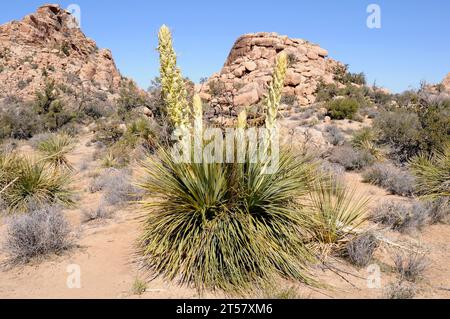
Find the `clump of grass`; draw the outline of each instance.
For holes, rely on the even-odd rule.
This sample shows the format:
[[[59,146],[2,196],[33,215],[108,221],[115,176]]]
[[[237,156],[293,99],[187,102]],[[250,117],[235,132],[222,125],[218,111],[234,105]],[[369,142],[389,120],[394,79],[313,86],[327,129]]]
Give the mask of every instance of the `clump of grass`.
[[[71,179],[68,173],[47,166],[42,162],[36,161],[30,158],[19,156],[15,154],[8,155],[0,155],[0,169],[4,172],[1,183],[5,188],[0,195],[6,204],[10,212],[27,212],[30,207],[42,207],[49,204],[59,204],[69,206],[73,204],[73,198],[74,192],[70,185]]]
[[[402,280],[406,280],[410,282],[416,282],[423,278],[423,274],[426,269],[428,265],[428,261],[424,254],[414,253],[410,253],[406,254],[404,253],[397,253],[394,257],[395,268],[400,275]]]
[[[59,208],[55,207],[46,207],[34,210],[25,215],[18,215],[11,218],[8,222],[8,227],[6,239],[5,249],[9,255],[11,263],[26,263],[31,259],[37,257],[55,253],[57,254],[68,249],[71,245],[69,226]]]
[[[38,151],[42,154],[44,161],[48,163],[55,168],[62,168],[66,169],[73,170],[73,167],[69,161],[68,162],[67,156],[74,148],[74,139],[70,136],[65,133],[51,135],[48,139],[46,139],[40,142],[37,147]]]
[[[425,197],[433,199],[444,197],[450,197],[450,143],[447,143],[444,148],[444,152],[436,152],[430,156],[423,154],[416,157],[411,160],[410,165],[411,170],[415,176],[417,181],[417,190],[419,194]]]
[[[379,223],[397,231],[404,232],[414,229],[421,229],[425,224],[426,226],[429,216],[429,209],[423,204],[419,202],[415,202],[412,204],[406,204],[398,202],[384,202],[373,210],[371,218],[373,222]]]
[[[388,164],[377,163],[371,167],[366,170],[363,174],[363,178],[364,182],[367,182],[381,187],[387,190],[393,194],[404,196],[410,196],[414,194],[415,190],[416,182],[414,177],[406,171],[400,169]]]
[[[426,203],[429,207],[429,214],[430,222],[433,224],[442,223],[446,223],[450,222],[450,201],[448,197],[443,197],[430,202]]]
[[[409,299],[413,299],[415,296],[417,292],[417,288],[411,283],[406,282],[402,280],[395,282],[389,284],[385,289],[385,298],[388,299],[398,299],[402,300]]]
[[[354,190],[349,189],[347,186],[340,182],[333,181],[331,178],[315,183],[310,194],[310,202],[308,210],[310,210],[311,224],[309,228],[314,237],[318,242],[323,244],[340,245],[348,240],[347,235],[353,231],[366,221],[367,215],[367,206],[369,199],[364,196],[357,196]]]
[[[375,250],[379,247],[379,241],[374,233],[369,231],[361,234],[355,237],[355,238],[348,242],[345,248],[345,255],[350,261],[350,262],[359,267],[364,267],[368,265],[372,261]]]
[[[132,293],[135,295],[141,295],[145,293],[148,287],[146,282],[138,278],[137,277],[133,283],[132,289]]]
[[[281,288],[270,286],[264,290],[264,294],[263,298],[266,299],[285,300],[289,300],[302,299],[298,292],[296,287],[294,286],[290,286],[285,288]]]

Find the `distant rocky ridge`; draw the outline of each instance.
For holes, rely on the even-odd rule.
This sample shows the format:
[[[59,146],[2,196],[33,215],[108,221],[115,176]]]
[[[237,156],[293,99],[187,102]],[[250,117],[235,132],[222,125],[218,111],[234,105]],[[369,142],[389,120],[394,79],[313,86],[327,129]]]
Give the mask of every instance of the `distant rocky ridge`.
[[[288,56],[290,65],[287,74],[284,91],[284,95],[293,97],[301,107],[314,103],[317,86],[319,82],[334,83],[334,71],[337,66],[343,66],[342,64],[328,57],[328,51],[305,40],[299,39],[293,39],[273,33],[259,33],[243,35],[236,41],[220,73],[214,74],[200,89],[201,97],[213,106],[209,117],[224,116],[236,116],[237,108],[257,104],[262,101],[267,91],[267,85],[271,82],[273,69],[277,55],[284,51]]]
[[[122,80],[121,76],[116,66],[110,51],[105,49],[98,49],[96,43],[92,40],[87,38],[78,27],[73,16],[58,5],[45,5],[38,8],[36,12],[27,16],[20,21],[13,21],[0,26],[0,99],[5,97],[12,96],[27,100],[34,98],[36,91],[41,90],[48,80],[54,81],[60,88],[62,93],[66,98],[78,100],[89,98],[93,98],[105,101],[112,101],[118,94]]]
[[[446,77],[442,82],[441,85],[442,83],[443,90],[450,94],[450,72],[449,72]]]

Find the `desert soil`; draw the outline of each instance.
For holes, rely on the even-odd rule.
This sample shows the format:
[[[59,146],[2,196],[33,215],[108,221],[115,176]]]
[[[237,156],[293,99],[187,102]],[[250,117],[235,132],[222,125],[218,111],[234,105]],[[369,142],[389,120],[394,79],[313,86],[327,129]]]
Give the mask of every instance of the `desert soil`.
[[[77,173],[75,185],[79,191],[77,209],[66,210],[65,213],[72,227],[75,238],[76,246],[62,255],[33,261],[28,265],[9,267],[5,265],[0,270],[0,298],[194,298],[205,297],[210,298],[225,297],[220,294],[208,293],[200,296],[195,289],[181,287],[175,283],[166,282],[160,278],[153,279],[154,274],[141,268],[136,255],[135,244],[141,229],[142,215],[135,207],[117,208],[113,219],[100,222],[81,223],[81,213],[83,209],[94,208],[98,205],[101,194],[91,194],[87,189],[90,182],[89,172],[95,169],[100,169],[98,163],[92,160],[94,147],[86,145],[93,136],[86,134],[80,137],[76,148],[69,158],[76,168],[86,161],[89,167],[86,171]],[[392,250],[384,246],[378,250],[376,262],[381,268],[381,287],[370,289],[367,284],[368,273],[366,269],[357,269],[343,259],[331,258],[327,267],[316,267],[314,271],[317,277],[329,286],[323,289],[312,289],[301,284],[281,281],[278,284],[280,288],[294,287],[301,298],[383,298],[383,287],[397,278],[392,268]],[[427,251],[430,262],[424,278],[418,285],[420,293],[416,296],[426,298],[450,298],[450,225],[434,225],[426,228],[420,232],[405,235],[387,231],[384,236],[397,243],[414,243]],[[380,201],[402,199],[390,195],[380,188],[362,183],[361,178],[357,173],[346,174],[346,180],[360,192],[372,196],[372,205],[377,205]],[[81,272],[81,288],[71,289],[67,287],[69,265],[79,265]],[[147,291],[139,296],[133,294],[132,287],[136,279],[149,280]],[[0,241],[4,240],[6,233],[6,216],[0,222]],[[6,262],[7,255],[0,251],[0,262]],[[29,146],[23,145],[22,151],[33,152]]]

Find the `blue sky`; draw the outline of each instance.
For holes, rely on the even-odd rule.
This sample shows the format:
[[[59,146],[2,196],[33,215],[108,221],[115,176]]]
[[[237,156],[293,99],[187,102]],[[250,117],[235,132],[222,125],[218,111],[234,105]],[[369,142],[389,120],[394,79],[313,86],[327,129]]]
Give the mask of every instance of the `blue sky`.
[[[118,67],[123,74],[134,79],[144,88],[148,87],[152,78],[158,75],[157,32],[160,25],[167,24],[173,31],[175,48],[179,55],[179,63],[184,74],[195,81],[220,70],[234,42],[241,34],[263,31],[276,32],[297,38],[302,38],[318,44],[329,51],[331,57],[348,64],[352,72],[365,72],[369,81],[397,92],[418,86],[421,80],[435,83],[441,81],[450,70],[450,1],[446,0],[370,0],[323,0],[319,1],[293,0],[289,1],[243,0],[176,1],[133,0],[123,1],[90,0],[52,1],[65,7],[73,3],[80,5],[82,28],[87,36],[95,40],[99,47],[111,49]],[[0,13],[0,23],[21,18],[46,2],[33,0],[16,0],[12,1],[2,1]],[[381,29],[369,29],[366,25],[366,7],[373,2],[381,7]]]

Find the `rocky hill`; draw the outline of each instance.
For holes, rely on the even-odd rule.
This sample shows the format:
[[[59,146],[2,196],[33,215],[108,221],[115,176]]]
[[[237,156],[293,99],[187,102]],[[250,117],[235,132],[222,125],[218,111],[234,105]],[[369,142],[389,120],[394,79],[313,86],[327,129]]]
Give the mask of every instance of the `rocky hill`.
[[[328,51],[303,39],[293,39],[273,33],[244,34],[235,43],[220,73],[215,74],[201,87],[201,97],[211,103],[214,114],[210,116],[227,115],[235,116],[235,107],[254,105],[260,103],[267,91],[266,85],[271,81],[276,56],[283,51],[287,53],[290,65],[287,74],[284,91],[286,97],[292,97],[301,106],[309,105],[315,101],[315,92],[319,82],[334,83],[334,75],[336,67],[343,65],[338,62],[328,58]]]
[[[446,92],[450,94],[450,72],[449,72],[444,80],[443,80],[441,84],[442,84],[443,88]]]
[[[27,100],[34,98],[36,91],[41,90],[47,81],[54,81],[66,98],[81,100],[89,97],[105,101],[115,99],[121,84],[122,78],[114,62],[111,52],[105,49],[98,49],[96,43],[85,36],[78,26],[73,16],[58,5],[45,5],[38,8],[36,12],[27,16],[20,21],[13,21],[0,26],[0,99],[5,97],[12,96]]]

